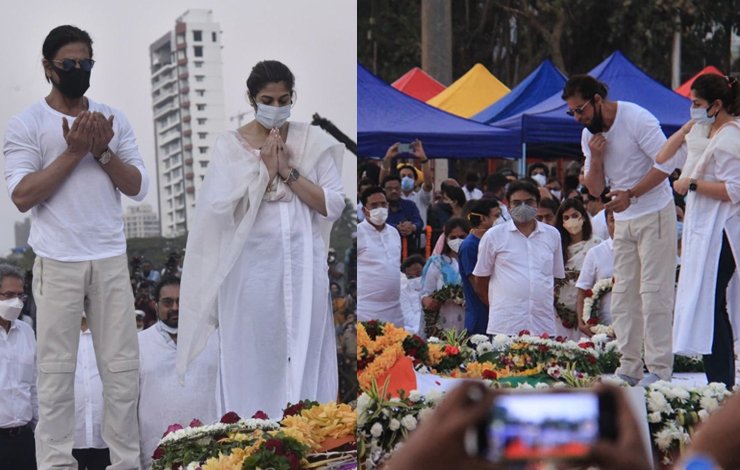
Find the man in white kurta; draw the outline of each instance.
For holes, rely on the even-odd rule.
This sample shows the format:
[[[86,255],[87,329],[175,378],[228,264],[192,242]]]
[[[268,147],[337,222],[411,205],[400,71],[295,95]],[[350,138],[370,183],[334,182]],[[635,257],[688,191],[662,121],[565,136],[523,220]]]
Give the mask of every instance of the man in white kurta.
[[[516,335],[524,329],[534,335],[555,333],[554,278],[565,278],[560,235],[556,228],[534,220],[540,193],[535,186],[526,182],[516,182],[511,184],[507,198],[510,202],[512,219],[489,229],[483,236],[479,245],[478,260],[472,274],[483,281],[488,278],[489,319],[486,333]],[[531,206],[531,219],[527,219],[530,214],[524,214],[524,220],[518,214],[522,205]]]
[[[341,214],[345,206],[340,170],[345,147],[319,128],[291,120],[285,145],[290,153],[290,166],[300,173],[299,178],[320,187],[324,197],[325,216],[311,208],[280,177],[268,186],[270,177],[257,149],[253,148],[238,132],[230,131],[219,137],[196,207],[195,222],[189,234],[182,277],[183,297],[177,369],[181,376],[205,345],[206,337],[217,328],[220,341],[217,397],[220,413],[231,411],[248,418],[261,409],[273,418],[279,418],[286,404],[308,399],[324,402],[336,399],[338,388],[336,344],[327,273],[328,234],[332,224]]]
[[[387,200],[381,188],[373,187],[366,190],[362,195],[365,220],[358,224],[358,257],[357,261],[358,279],[358,293],[357,312],[358,320],[363,321],[378,320],[392,323],[400,328],[405,325],[400,303],[401,288],[399,279],[401,251],[401,243],[399,231],[385,223],[387,216]]]
[[[155,297],[158,322],[149,328],[139,333],[140,367],[138,417],[140,429],[141,461],[143,469],[151,468],[152,456],[163,434],[169,425],[177,423],[185,427],[194,419],[199,419],[204,425],[218,420],[215,398],[215,388],[218,364],[218,337],[215,333],[211,335],[204,350],[193,361],[185,376],[184,385],[179,383],[175,367],[177,348],[177,329],[179,314],[180,287],[178,278],[164,278],[155,290]]]

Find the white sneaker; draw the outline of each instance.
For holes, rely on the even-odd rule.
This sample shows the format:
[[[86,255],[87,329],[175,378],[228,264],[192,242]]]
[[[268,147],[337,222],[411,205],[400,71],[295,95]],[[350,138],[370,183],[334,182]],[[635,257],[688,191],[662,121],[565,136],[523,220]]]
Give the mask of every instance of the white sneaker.
[[[642,380],[639,381],[638,385],[644,387],[646,387],[658,381],[663,380],[655,374],[653,373],[649,373],[644,376]]]

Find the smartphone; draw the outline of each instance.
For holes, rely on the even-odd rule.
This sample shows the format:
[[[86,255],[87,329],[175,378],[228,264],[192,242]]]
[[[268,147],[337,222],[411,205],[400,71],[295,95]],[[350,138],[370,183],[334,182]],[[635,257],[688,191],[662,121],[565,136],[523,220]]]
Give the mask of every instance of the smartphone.
[[[399,154],[407,153],[412,154],[413,154],[413,150],[412,145],[411,143],[399,143],[398,147],[397,149]]]
[[[582,460],[588,456],[592,445],[600,439],[616,440],[615,398],[610,391],[596,392],[590,389],[559,390],[533,391],[519,390],[507,392],[497,396],[487,419],[476,427],[468,429],[465,438],[466,449],[469,455],[477,455],[492,462],[518,462],[534,460]]]

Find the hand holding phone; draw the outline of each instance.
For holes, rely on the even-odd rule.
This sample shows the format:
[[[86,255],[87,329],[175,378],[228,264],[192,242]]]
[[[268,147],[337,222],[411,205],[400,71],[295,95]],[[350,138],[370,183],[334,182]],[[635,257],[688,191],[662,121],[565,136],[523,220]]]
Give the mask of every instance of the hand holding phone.
[[[399,143],[397,149],[399,154],[413,154],[413,148],[411,143]]]

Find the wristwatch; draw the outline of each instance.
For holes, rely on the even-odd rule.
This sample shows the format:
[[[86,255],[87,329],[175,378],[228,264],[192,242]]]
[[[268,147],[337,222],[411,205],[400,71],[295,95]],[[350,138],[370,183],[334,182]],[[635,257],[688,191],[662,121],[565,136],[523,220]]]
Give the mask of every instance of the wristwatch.
[[[95,159],[101,164],[99,165],[106,165],[111,159],[113,155],[109,148],[106,147],[106,148],[100,156]]]
[[[632,191],[633,190],[629,189],[626,191],[629,198],[630,205],[632,205],[636,203],[637,201],[637,197],[633,195]]]
[[[288,176],[284,179],[283,178],[283,182],[289,186],[294,182],[300,177],[300,175],[297,169],[293,168],[292,168]]]
[[[697,180],[692,178],[689,181],[688,191],[696,191],[697,189]]]

